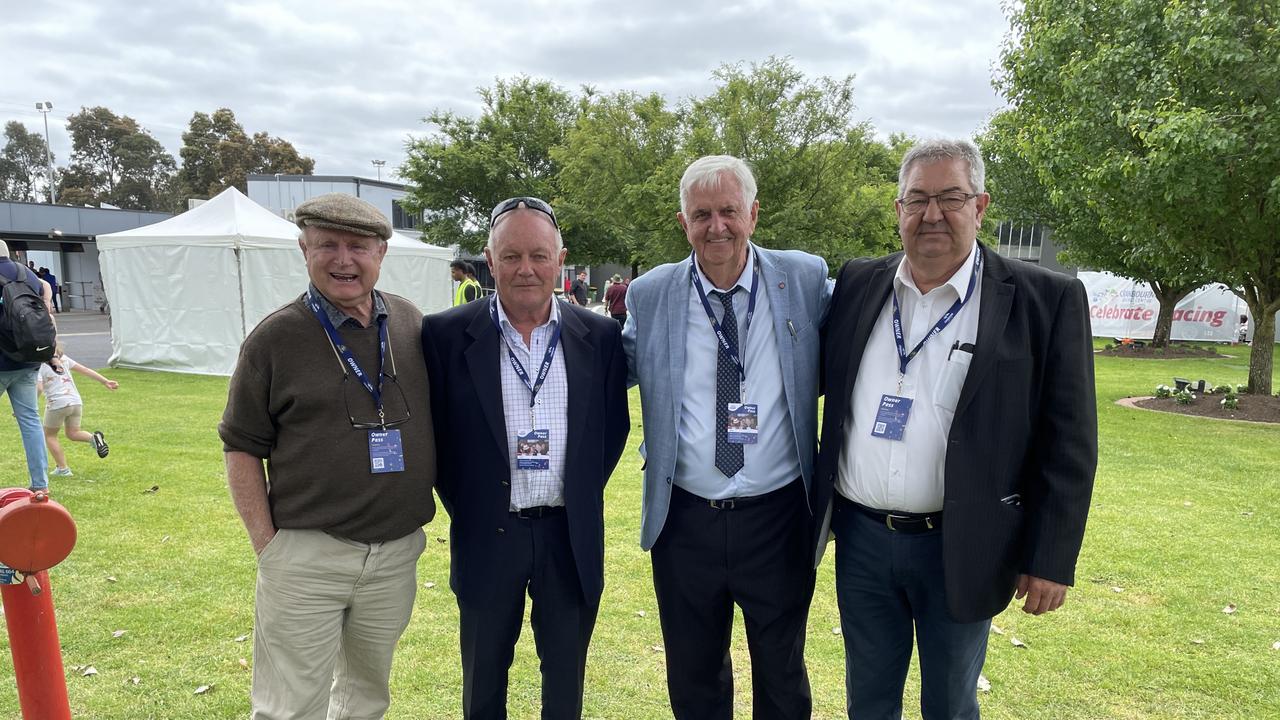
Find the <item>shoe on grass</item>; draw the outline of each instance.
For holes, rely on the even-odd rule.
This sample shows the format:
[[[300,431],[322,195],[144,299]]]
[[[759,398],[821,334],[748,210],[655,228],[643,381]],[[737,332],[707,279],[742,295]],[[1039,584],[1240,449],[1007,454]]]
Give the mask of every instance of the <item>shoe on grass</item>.
[[[91,443],[100,458],[106,458],[109,452],[109,448],[101,431],[93,431],[91,439]]]
[[[72,470],[68,467],[66,468],[56,468],[49,473],[52,476],[65,477],[69,477],[73,476]]]

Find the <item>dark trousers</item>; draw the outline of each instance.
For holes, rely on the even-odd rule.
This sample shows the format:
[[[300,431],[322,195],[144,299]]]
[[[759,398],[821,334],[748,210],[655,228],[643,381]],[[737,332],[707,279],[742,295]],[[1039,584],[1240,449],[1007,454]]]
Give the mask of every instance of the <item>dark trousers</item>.
[[[611,313],[610,316],[617,321],[620,325],[625,327],[625,323],[627,318],[627,313],[623,312],[624,313]]]
[[[946,606],[941,529],[915,534],[903,534],[854,509],[847,500],[837,497],[831,524],[836,537],[835,579],[846,658],[847,715],[858,720],[898,720],[902,715],[902,697],[915,637],[919,648],[921,671],[921,709],[923,720],[975,720],[980,717],[975,688],[985,657],[990,620],[961,624],[951,620]]]
[[[742,608],[752,672],[754,720],[810,718],[812,697],[803,658],[807,618],[814,587],[814,569],[808,544],[809,519],[803,483],[798,480],[781,489],[728,509],[718,509],[679,488],[674,488],[664,528],[651,552],[654,581],[664,640],[668,687],[676,720],[730,720],[733,716],[733,675],[729,649],[735,604]]]
[[[459,597],[464,717],[473,720],[506,719],[508,673],[523,623],[525,594],[532,600],[531,623],[542,676],[542,719],[547,720],[578,720],[581,716],[586,657],[598,610],[599,598],[584,599],[571,550],[566,517],[562,514],[538,519],[509,518],[505,527],[506,535],[528,541],[511,543],[513,554],[495,561],[485,570],[494,574],[493,592],[481,602],[466,602]]]

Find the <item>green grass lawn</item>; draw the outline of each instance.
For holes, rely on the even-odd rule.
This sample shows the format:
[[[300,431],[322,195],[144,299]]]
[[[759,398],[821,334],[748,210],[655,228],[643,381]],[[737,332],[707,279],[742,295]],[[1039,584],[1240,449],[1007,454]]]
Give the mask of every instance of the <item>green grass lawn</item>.
[[[993,635],[984,674],[992,685],[980,698],[987,718],[1280,718],[1280,592],[1280,428],[1154,413],[1115,406],[1117,398],[1146,394],[1175,375],[1234,383],[1247,379],[1247,348],[1230,348],[1233,359],[1158,361],[1098,357],[1097,370],[1101,459],[1090,520],[1075,587],[1062,611],[1037,618],[1010,609],[994,620],[1005,635]],[[77,518],[80,541],[70,558],[51,572],[73,716],[96,719],[239,718],[248,714],[254,564],[252,552],[228,497],[215,427],[224,402],[226,379],[130,371],[106,371],[122,385],[114,394],[93,383],[79,383],[86,402],[86,428],[106,431],[111,457],[100,461],[86,444],[67,443],[74,478],[53,478],[54,494]],[[633,434],[607,494],[607,584],[587,670],[586,715],[595,718],[667,718],[664,660],[647,556],[638,549],[640,484],[638,395],[632,393]],[[447,586],[447,517],[442,512],[429,526],[414,617],[397,654],[390,719],[460,717],[456,607]],[[843,657],[829,552],[819,575],[807,638],[816,718],[843,718]],[[539,690],[533,644],[526,630],[513,669],[510,705],[513,718],[536,718]],[[25,486],[25,463],[15,423],[0,403],[0,486]],[[6,636],[0,635],[0,719],[20,718]],[[749,668],[740,621],[733,647],[741,719],[749,716]],[[908,687],[907,712],[918,706],[916,689]]]

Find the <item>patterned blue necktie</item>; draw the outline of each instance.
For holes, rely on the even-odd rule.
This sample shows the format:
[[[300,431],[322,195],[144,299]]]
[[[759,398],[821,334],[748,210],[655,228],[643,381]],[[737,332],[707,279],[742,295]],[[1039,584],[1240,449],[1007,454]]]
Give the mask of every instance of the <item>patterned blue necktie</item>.
[[[741,377],[738,367],[726,352],[723,344],[717,343],[716,407],[715,448],[715,466],[727,477],[731,477],[741,470],[744,464],[744,449],[742,444],[728,443],[728,403],[741,403]],[[736,286],[727,292],[714,291],[710,294],[719,297],[724,309],[721,321],[722,330],[730,343],[737,348],[740,359],[744,357],[744,349],[738,344],[738,328],[732,297],[740,288]]]

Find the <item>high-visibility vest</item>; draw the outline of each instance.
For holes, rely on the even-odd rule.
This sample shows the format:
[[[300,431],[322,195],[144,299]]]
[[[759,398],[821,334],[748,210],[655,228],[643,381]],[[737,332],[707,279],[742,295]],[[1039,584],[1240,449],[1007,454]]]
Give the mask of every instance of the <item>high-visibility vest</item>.
[[[459,284],[455,294],[453,305],[458,306],[466,303],[466,288],[471,285],[476,289],[475,293],[476,295],[475,299],[479,299],[482,294],[481,286],[476,280],[469,278],[464,278]]]

